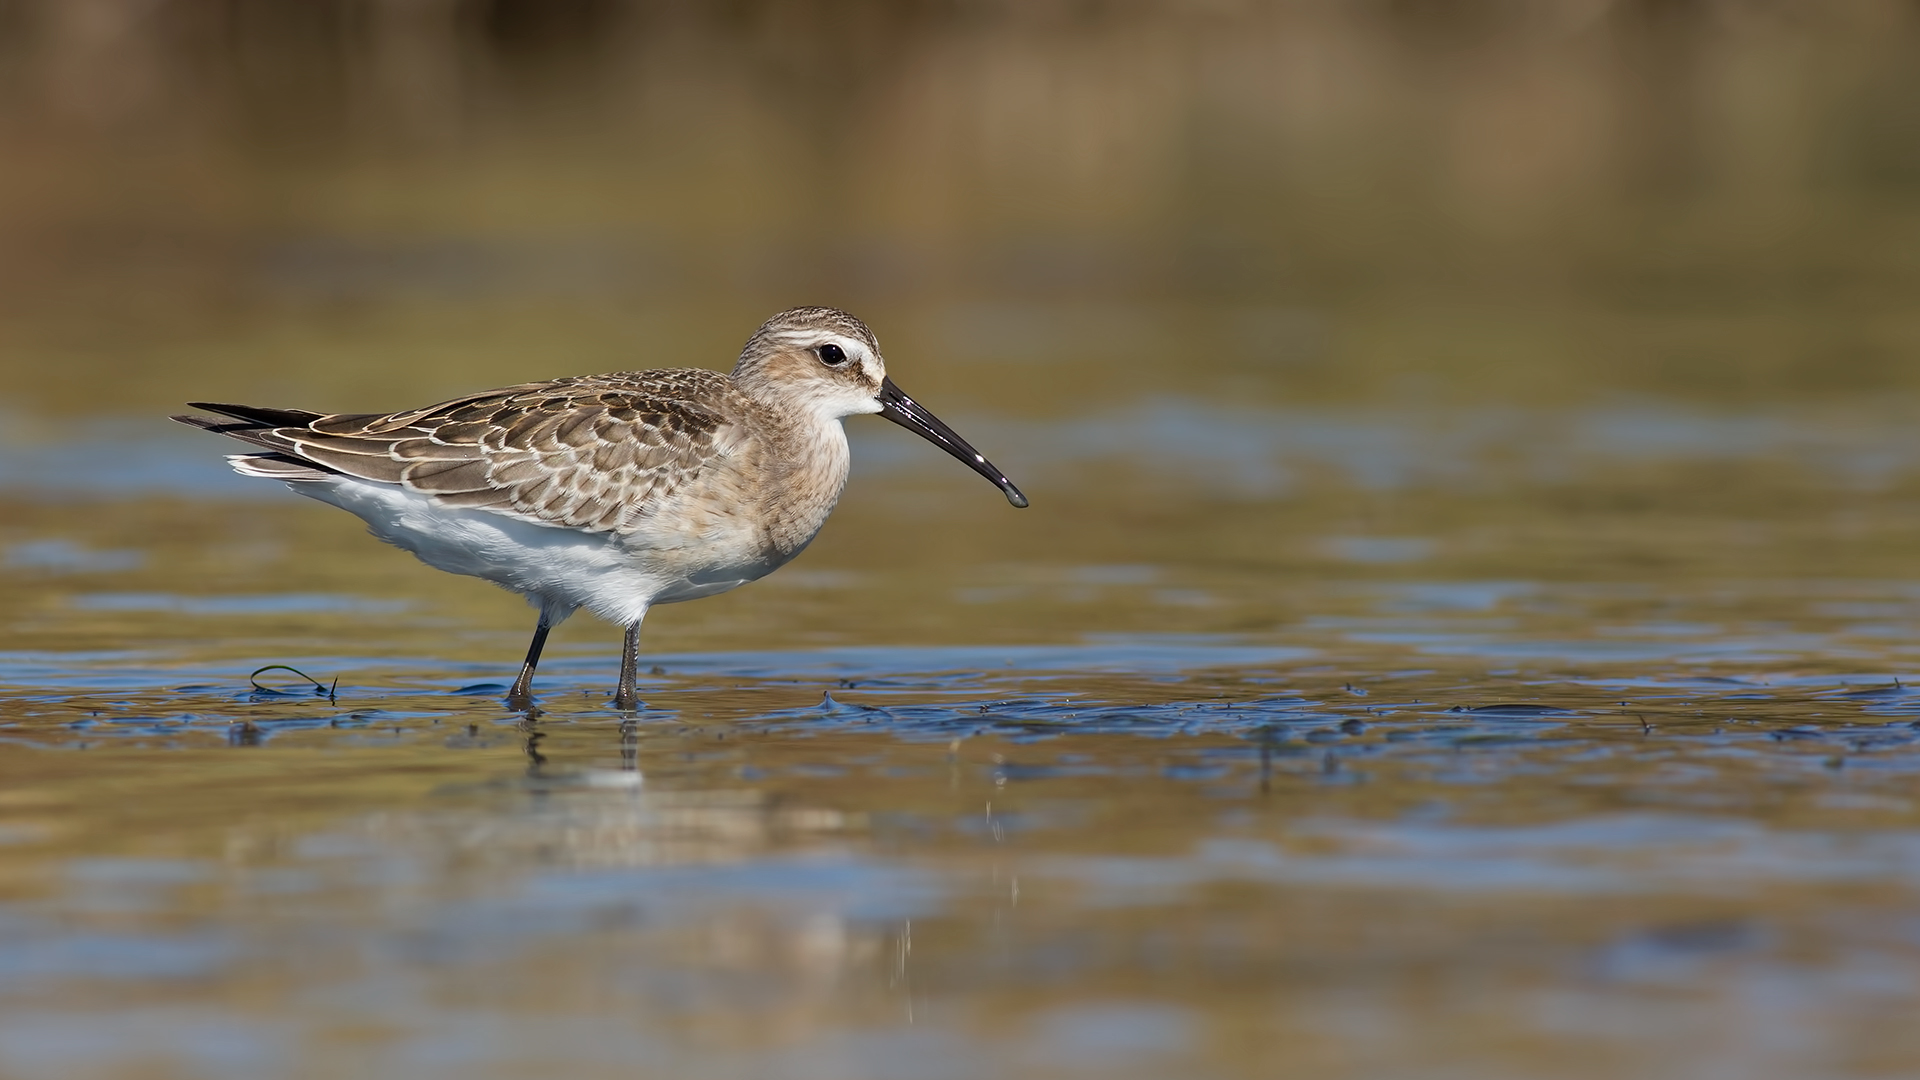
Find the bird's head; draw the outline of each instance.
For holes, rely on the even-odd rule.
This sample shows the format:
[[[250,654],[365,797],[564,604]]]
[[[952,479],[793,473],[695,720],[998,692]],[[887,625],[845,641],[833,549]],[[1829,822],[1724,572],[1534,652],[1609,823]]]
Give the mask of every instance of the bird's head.
[[[845,312],[826,307],[798,307],[774,315],[748,339],[731,377],[742,391],[779,410],[807,412],[830,421],[860,413],[878,413],[924,437],[996,484],[1016,508],[1028,505],[1026,497],[965,440],[904,393],[890,380],[876,337],[862,321]]]

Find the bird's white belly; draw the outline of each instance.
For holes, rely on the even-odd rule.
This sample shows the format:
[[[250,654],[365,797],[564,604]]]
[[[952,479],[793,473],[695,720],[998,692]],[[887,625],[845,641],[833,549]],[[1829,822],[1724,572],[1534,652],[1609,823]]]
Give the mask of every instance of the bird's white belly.
[[[288,484],[292,490],[343,509],[365,520],[374,536],[407,550],[437,569],[487,580],[524,595],[556,621],[580,606],[609,621],[624,625],[638,622],[650,606],[716,595],[767,574],[787,560],[768,560],[758,537],[742,522],[723,520],[712,523],[696,537],[649,536],[646,532],[630,537],[540,525],[484,510],[447,508],[426,495],[388,484],[341,477],[327,481]]]

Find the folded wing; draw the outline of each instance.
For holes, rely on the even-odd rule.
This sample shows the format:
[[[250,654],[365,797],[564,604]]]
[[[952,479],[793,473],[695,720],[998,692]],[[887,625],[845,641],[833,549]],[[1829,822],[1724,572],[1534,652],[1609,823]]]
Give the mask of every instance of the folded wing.
[[[568,379],[494,390],[411,411],[388,414],[328,414],[209,403],[192,405],[227,417],[179,416],[174,419],[256,445],[267,452],[234,456],[234,468],[245,474],[297,482],[320,481],[343,475],[426,493],[442,504],[491,511],[542,524],[591,531],[614,531],[644,515],[678,488],[697,479],[732,449],[741,418],[728,407],[737,401],[726,376],[709,371],[686,369]]]

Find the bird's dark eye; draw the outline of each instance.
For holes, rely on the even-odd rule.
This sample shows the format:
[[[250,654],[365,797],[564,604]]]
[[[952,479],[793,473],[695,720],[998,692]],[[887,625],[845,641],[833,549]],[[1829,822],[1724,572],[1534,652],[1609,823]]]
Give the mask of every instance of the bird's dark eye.
[[[819,346],[816,351],[822,362],[830,366],[838,366],[846,362],[848,358],[844,350],[836,344],[829,343]]]

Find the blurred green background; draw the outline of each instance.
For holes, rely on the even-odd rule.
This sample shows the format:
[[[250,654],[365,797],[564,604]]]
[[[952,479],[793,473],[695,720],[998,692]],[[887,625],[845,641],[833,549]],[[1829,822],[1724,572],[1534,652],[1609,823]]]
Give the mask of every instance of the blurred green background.
[[[485,385],[572,372],[687,362],[724,367],[759,319],[794,302],[833,302],[873,321],[908,387],[951,408],[1044,418],[1161,393],[1256,402],[1581,403],[1620,394],[1665,395],[1709,407],[1764,399],[1864,407],[1915,385],[1920,323],[1920,11],[1895,0],[1391,0],[690,3],[588,0],[8,0],[0,5],[0,361],[11,429],[111,410],[143,414],[190,391],[332,408],[388,408]]]

